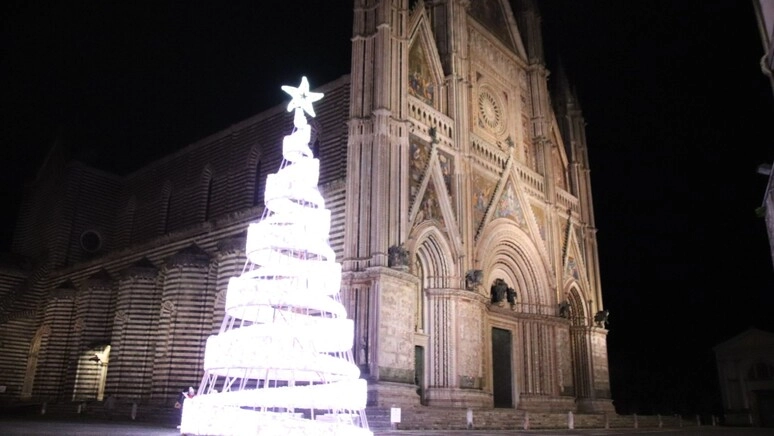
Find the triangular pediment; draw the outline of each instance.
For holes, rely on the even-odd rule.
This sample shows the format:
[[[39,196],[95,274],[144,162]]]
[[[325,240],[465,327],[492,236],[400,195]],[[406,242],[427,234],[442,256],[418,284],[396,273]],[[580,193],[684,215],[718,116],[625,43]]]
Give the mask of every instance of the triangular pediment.
[[[477,223],[476,240],[480,238],[488,224],[495,220],[507,219],[513,222],[529,236],[545,261],[549,264],[549,258],[545,240],[545,233],[542,234],[528,198],[513,166],[513,155],[508,160],[498,182],[474,171],[471,184],[472,192],[473,216]]]
[[[509,2],[500,0],[477,0],[470,2],[469,13],[472,18],[482,27],[490,33],[501,43],[508,49],[518,54],[523,58],[526,58],[526,52],[523,46],[518,27]]]
[[[506,183],[497,203],[494,210],[494,218],[507,218],[514,221],[523,229],[527,230],[527,223],[521,202],[514,186],[513,180],[509,179]]]
[[[574,230],[575,226],[570,218],[568,219],[566,231],[564,232],[565,238],[564,244],[565,250],[563,254],[563,274],[566,279],[571,279],[577,282],[583,283],[587,283],[587,276],[585,266],[585,262],[576,234]]]
[[[453,162],[448,160],[449,156],[434,147],[430,146],[426,164],[419,163],[416,167],[416,171],[411,171],[412,181],[411,192],[413,196],[410,212],[411,227],[414,228],[431,220],[442,232],[447,234],[457,250],[461,250],[461,241],[452,201],[450,182]],[[418,151],[418,155],[424,155],[424,151],[428,144],[424,144],[421,140],[412,140],[412,150]],[[424,166],[427,170],[419,171]]]
[[[762,349],[763,348],[774,349],[774,333],[751,327],[745,331],[715,346],[714,349],[717,352],[732,352],[736,350]]]
[[[408,78],[408,93],[429,105],[435,107],[439,107],[440,93],[444,75],[442,66],[433,35],[424,7],[420,5],[415,10],[410,23]]]

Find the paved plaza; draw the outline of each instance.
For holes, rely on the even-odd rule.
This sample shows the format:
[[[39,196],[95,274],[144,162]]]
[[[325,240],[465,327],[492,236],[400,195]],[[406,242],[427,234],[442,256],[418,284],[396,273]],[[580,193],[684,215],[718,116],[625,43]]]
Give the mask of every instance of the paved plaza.
[[[0,434],[4,436],[95,436],[99,435],[122,436],[174,436],[180,434],[178,429],[151,424],[104,422],[82,422],[24,419],[14,419],[7,417],[0,417]],[[651,434],[658,436],[774,436],[774,428],[735,428],[704,426],[678,429],[597,429],[567,430],[495,431],[473,430],[445,431],[377,431],[374,436],[449,436],[460,435],[473,436],[496,435],[590,435],[606,436],[644,434]]]

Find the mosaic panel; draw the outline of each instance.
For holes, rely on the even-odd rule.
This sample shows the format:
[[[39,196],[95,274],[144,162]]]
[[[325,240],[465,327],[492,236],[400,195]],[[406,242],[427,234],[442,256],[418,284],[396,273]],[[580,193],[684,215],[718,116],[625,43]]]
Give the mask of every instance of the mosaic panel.
[[[409,169],[410,179],[410,198],[411,204],[413,204],[419,191],[428,163],[430,155],[430,145],[416,138],[411,138],[410,149],[411,156]]]
[[[513,186],[512,182],[509,182],[498,203],[495,215],[497,217],[507,217],[517,222],[522,228],[526,227],[526,220],[520,203],[516,194],[515,188]]]
[[[575,279],[579,281],[580,277],[578,266],[576,261],[574,257],[570,257],[567,262],[566,271],[567,273]]]
[[[435,85],[430,68],[428,64],[424,49],[418,41],[415,41],[409,52],[409,93],[414,96],[422,100],[429,105],[433,105],[435,90]]]
[[[471,181],[472,183],[472,193],[473,217],[477,227],[480,227],[485,216],[489,205],[491,203],[495,187],[495,182],[485,178],[478,174],[474,174]]]
[[[546,239],[546,226],[545,221],[546,223],[545,213],[543,209],[533,205],[532,210],[533,214],[537,223],[537,224],[541,239],[545,241]]]
[[[454,167],[454,161],[452,155],[445,152],[439,151],[438,154],[438,159],[443,178],[449,198],[452,198],[452,194]]]
[[[432,180],[430,180],[427,186],[421,205],[420,209],[417,214],[415,222],[420,223],[426,220],[435,219],[441,222],[443,222],[441,211],[439,206],[437,193],[434,184]]]

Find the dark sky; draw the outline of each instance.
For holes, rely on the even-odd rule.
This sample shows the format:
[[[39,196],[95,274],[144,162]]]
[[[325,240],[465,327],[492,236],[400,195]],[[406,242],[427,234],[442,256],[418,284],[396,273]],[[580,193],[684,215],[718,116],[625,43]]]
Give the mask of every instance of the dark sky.
[[[540,0],[549,68],[560,57],[579,95],[586,120],[605,306],[611,310],[609,344],[613,396],[620,412],[661,413],[709,411],[718,403],[712,347],[752,326],[774,331],[774,274],[763,222],[753,211],[761,205],[766,178],[756,173],[758,164],[773,162],[774,93],[758,66],[763,50],[750,1],[728,0],[700,1]],[[270,12],[263,2],[107,2],[94,0],[75,2],[7,2],[1,7],[3,95],[0,104],[0,148],[4,165],[0,186],[5,204],[1,215],[2,247],[7,248],[24,181],[32,178],[52,143],[58,139],[70,149],[72,156],[103,169],[123,173],[288,99],[279,86],[296,83],[305,74],[314,88],[349,72],[351,24],[351,1],[272,2]]]

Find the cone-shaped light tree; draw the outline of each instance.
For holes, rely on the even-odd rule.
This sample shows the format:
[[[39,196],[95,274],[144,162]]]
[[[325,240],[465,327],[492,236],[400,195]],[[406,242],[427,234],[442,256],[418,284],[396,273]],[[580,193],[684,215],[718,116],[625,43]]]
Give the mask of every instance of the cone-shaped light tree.
[[[185,401],[180,432],[185,434],[208,435],[371,435],[365,415],[367,387],[352,357],[353,325],[340,300],[341,268],[329,243],[331,215],[318,189],[319,165],[310,148],[311,128],[305,116],[315,117],[313,103],[321,99],[323,94],[310,91],[307,79],[303,77],[299,87],[281,87],[292,97],[287,110],[294,112],[294,129],[283,141],[283,160],[277,173],[268,175],[265,191],[265,209],[260,221],[249,224],[246,243],[247,264],[240,276],[231,278],[228,285],[224,318],[220,331],[207,340],[204,361],[204,375],[196,397]]]

